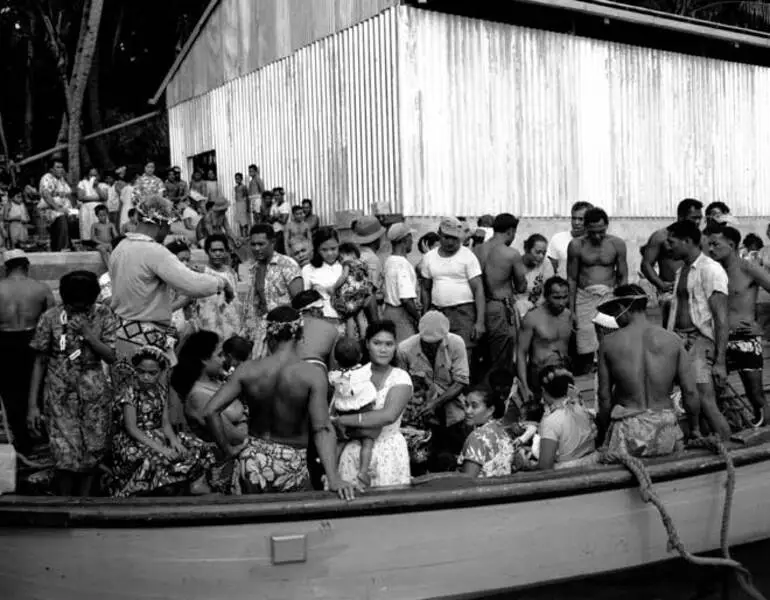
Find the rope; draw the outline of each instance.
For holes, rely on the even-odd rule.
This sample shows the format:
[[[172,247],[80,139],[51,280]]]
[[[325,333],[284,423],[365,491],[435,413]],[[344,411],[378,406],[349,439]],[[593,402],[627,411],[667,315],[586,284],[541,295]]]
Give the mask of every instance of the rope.
[[[725,461],[727,476],[725,496],[720,533],[720,546],[723,557],[717,558],[696,556],[686,550],[670,515],[660,499],[654,492],[651,478],[642,461],[626,453],[604,453],[601,461],[607,463],[619,463],[626,467],[638,481],[641,498],[644,502],[653,504],[659,513],[668,536],[667,548],[669,552],[674,551],[682,558],[692,565],[726,568],[732,569],[741,588],[747,595],[755,600],[767,600],[752,583],[751,574],[742,564],[731,557],[729,546],[729,529],[735,484],[735,469],[730,455],[721,440],[715,437],[700,438],[690,443],[690,447],[707,449],[717,454]]]

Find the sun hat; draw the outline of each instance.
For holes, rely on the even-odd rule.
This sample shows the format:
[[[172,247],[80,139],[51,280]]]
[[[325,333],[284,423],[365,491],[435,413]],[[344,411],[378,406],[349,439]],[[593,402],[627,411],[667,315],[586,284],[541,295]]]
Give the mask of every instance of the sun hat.
[[[441,220],[439,227],[439,233],[446,236],[455,237],[460,239],[464,239],[466,235],[466,227],[460,220],[454,217],[446,217]]]
[[[401,222],[393,224],[388,230],[387,233],[387,237],[389,241],[393,242],[397,242],[405,238],[409,235],[415,235],[415,230],[411,229],[405,223]]]
[[[420,319],[418,327],[420,338],[427,343],[435,343],[446,339],[450,329],[450,324],[448,318],[440,312],[435,310],[429,311]]]
[[[354,224],[353,229],[352,242],[359,244],[368,244],[382,237],[386,232],[386,230],[375,216],[364,216],[357,219]]]
[[[211,210],[215,212],[226,212],[229,208],[229,203],[227,199],[223,197],[218,197],[214,202],[214,204]]]

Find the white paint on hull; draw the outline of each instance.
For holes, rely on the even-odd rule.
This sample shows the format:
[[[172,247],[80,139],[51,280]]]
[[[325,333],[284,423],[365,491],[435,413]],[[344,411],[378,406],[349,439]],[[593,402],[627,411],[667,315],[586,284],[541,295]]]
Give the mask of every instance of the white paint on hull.
[[[654,509],[642,502],[636,490],[619,490],[547,500],[377,516],[278,523],[196,527],[105,529],[0,529],[0,589],[5,600],[95,600],[112,599],[247,600],[358,599],[362,598],[411,600],[511,588],[632,567],[668,558],[665,532]],[[725,473],[714,473],[659,484],[655,487],[672,515],[687,548],[697,553],[718,547]],[[731,528],[731,544],[741,544],[770,537],[770,460],[739,468]],[[308,561],[304,564],[273,566],[270,559],[270,535],[308,534]]]

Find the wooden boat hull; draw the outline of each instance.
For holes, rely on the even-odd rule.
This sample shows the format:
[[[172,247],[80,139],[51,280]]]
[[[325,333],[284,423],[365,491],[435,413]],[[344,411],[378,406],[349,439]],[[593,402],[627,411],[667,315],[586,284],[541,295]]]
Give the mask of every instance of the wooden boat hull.
[[[633,567],[668,559],[666,533],[655,510],[642,502],[627,473],[618,468],[608,467],[586,474],[567,474],[544,479],[541,474],[472,488],[416,489],[371,494],[348,505],[314,493],[300,499],[222,499],[203,505],[184,499],[127,502],[0,498],[0,589],[5,600],[26,600],[48,598],[82,600],[162,598],[192,600],[229,599],[414,599],[467,596]],[[718,548],[725,476],[718,459],[704,454],[674,468],[664,462],[651,466],[658,493],[669,510],[687,548],[697,553]],[[770,444],[734,451],[738,466],[730,540],[735,545],[770,538]],[[275,536],[306,536],[306,562],[274,565],[271,539]]]

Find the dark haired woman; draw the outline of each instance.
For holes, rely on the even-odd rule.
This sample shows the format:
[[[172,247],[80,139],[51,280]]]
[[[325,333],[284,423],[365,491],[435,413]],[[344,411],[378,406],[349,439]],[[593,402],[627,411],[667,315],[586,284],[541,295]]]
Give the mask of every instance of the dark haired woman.
[[[123,497],[148,494],[172,486],[185,485],[191,494],[201,494],[211,492],[205,478],[215,461],[213,447],[195,436],[173,430],[169,417],[166,392],[165,373],[169,366],[168,355],[154,346],[144,346],[130,358],[135,372],[130,384],[118,392],[116,421],[119,425],[113,438],[114,479],[112,487],[112,496]]]
[[[526,270],[527,291],[522,294],[518,295],[516,303],[519,313],[522,318],[531,310],[544,301],[544,282],[554,276],[554,268],[550,260],[546,260],[548,242],[543,235],[535,233],[524,241],[524,253],[522,257]]]
[[[338,416],[335,421],[345,428],[356,429],[382,429],[374,441],[370,471],[372,487],[410,484],[410,459],[406,441],[400,430],[401,417],[412,395],[412,382],[408,373],[394,365],[397,346],[395,324],[389,320],[371,323],[366,333],[366,349],[370,360],[359,370],[368,372],[377,392],[374,408],[369,412]],[[346,444],[341,453],[339,463],[339,474],[345,481],[356,482],[360,471],[361,441],[355,439]]]
[[[593,417],[579,400],[573,398],[574,379],[569,371],[560,367],[550,366],[543,369],[539,375],[545,409],[545,413],[540,423],[539,469],[544,470],[593,465],[597,463],[596,443],[597,429]]]
[[[61,278],[60,285],[62,305],[51,309],[42,315],[30,346],[38,352],[33,371],[29,393],[28,424],[31,430],[39,434],[41,422],[38,400],[41,384],[43,391],[47,428],[55,464],[57,494],[88,496],[93,484],[94,476],[108,449],[111,415],[112,392],[102,362],[112,364],[115,360],[115,348],[118,319],[110,308],[95,302],[101,291],[96,274],[86,271],[74,271]]]
[[[323,318],[339,327],[340,335],[345,333],[344,325],[340,323],[340,316],[332,305],[331,299],[335,292],[339,281],[343,273],[343,267],[339,259],[339,238],[337,232],[331,227],[322,227],[315,233],[313,241],[313,256],[309,265],[302,268],[302,275],[306,290],[314,289],[319,292],[323,300]]]

